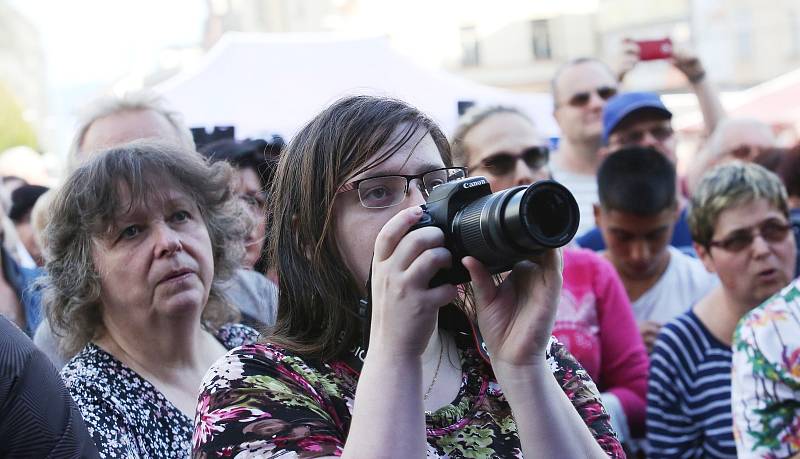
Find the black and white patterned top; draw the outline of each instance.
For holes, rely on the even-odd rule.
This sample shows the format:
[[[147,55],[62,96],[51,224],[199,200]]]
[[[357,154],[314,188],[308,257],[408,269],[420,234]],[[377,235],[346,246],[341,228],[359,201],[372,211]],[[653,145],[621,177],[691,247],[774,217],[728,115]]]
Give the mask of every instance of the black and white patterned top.
[[[61,373],[62,377],[79,408],[102,458],[189,458],[191,451],[191,439],[193,431],[193,419],[185,415],[148,381],[117,359],[91,342],[65,366]],[[238,324],[229,324],[220,328],[216,334],[217,339],[229,350],[242,345],[254,343],[258,337],[258,332],[249,327]]]

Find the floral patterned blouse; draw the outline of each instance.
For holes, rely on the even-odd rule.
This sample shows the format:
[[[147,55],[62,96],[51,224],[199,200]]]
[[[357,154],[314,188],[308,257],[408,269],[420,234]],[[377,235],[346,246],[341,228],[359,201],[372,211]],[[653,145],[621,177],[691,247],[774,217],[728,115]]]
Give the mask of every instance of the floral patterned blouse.
[[[358,374],[342,361],[324,363],[304,359],[269,343],[244,346],[230,352],[215,364],[204,379],[196,413],[193,452],[195,458],[240,457],[308,458],[342,454],[351,420]],[[426,456],[455,458],[522,457],[520,442],[510,408],[484,360],[466,344],[460,342],[459,351],[462,367],[462,385],[453,403],[426,416],[428,448]],[[548,350],[548,361],[555,376],[601,446],[612,457],[625,457],[600,400],[596,387],[585,371],[560,343],[552,338]]]
[[[117,359],[94,344],[90,343],[70,361],[60,373],[78,407],[102,458],[189,458],[191,450],[192,421],[168,400],[148,381]],[[236,324],[222,326],[216,333],[217,339],[228,349],[258,340],[258,333],[250,327]]]
[[[800,452],[800,278],[748,314],[740,322],[734,335],[732,398],[734,422],[734,434],[739,458],[787,458]]]

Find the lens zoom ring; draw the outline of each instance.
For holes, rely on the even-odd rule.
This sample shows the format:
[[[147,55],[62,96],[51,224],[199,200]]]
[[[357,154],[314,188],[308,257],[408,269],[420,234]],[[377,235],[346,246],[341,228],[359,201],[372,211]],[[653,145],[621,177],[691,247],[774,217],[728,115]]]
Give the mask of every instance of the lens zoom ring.
[[[485,260],[484,256],[486,252],[490,247],[491,241],[486,240],[481,229],[481,214],[485,204],[486,198],[484,198],[472,203],[463,209],[457,226],[461,231],[460,235],[463,246],[467,253],[472,254],[481,260]]]

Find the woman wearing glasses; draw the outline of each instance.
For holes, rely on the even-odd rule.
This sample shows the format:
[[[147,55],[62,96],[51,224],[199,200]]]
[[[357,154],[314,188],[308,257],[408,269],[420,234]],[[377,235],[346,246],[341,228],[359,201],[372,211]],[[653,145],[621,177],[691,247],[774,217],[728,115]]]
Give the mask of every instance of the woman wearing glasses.
[[[736,451],[732,429],[731,398],[732,335],[739,319],[790,282],[794,272],[795,241],[790,228],[786,191],[777,176],[758,165],[735,162],[714,168],[700,181],[691,201],[689,224],[697,254],[707,269],[718,274],[721,284],[686,313],[664,326],[655,344],[651,359],[647,417],[647,435],[653,454],[658,457],[690,457],[735,458]]]
[[[464,177],[464,169],[452,168],[448,143],[433,121],[400,101],[363,96],[342,99],[318,115],[297,134],[280,160],[273,190],[273,222],[269,252],[280,273],[280,304],[275,331],[262,344],[240,347],[216,363],[203,382],[195,421],[194,450],[195,457],[237,456],[362,457],[579,457],[621,457],[621,451],[590,378],[561,345],[552,341],[550,333],[561,284],[559,251],[549,251],[536,261],[520,263],[499,286],[476,259],[464,259],[473,279],[472,289],[452,285],[428,288],[432,275],[452,262],[439,228],[408,231],[419,219],[426,194],[437,184]],[[491,356],[491,365],[481,357],[483,345]]]
[[[564,281],[555,322],[553,333],[577,359],[598,385],[615,430],[623,441],[644,435],[648,359],[624,287],[612,265],[591,251],[567,248],[563,251],[564,265],[563,277]],[[531,120],[517,108],[506,106],[488,106],[472,108],[461,118],[454,134],[451,146],[454,162],[468,167],[469,174],[485,176],[494,192],[550,178],[549,153]]]

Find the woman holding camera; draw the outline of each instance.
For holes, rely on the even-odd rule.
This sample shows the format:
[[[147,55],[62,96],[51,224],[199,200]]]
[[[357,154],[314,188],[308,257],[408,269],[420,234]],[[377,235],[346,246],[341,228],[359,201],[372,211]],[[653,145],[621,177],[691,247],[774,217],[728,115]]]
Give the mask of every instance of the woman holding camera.
[[[590,377],[550,334],[561,285],[561,259],[559,250],[547,251],[539,260],[521,262],[499,286],[479,261],[468,256],[462,260],[473,278],[472,291],[447,284],[429,289],[432,276],[453,263],[440,228],[428,227],[408,232],[423,214],[420,206],[435,185],[465,176],[462,168],[452,168],[447,140],[431,120],[401,101],[364,96],[343,98],[317,116],[298,133],[280,160],[273,191],[273,224],[269,251],[280,275],[280,303],[275,332],[262,343],[238,348],[217,362],[204,379],[195,420],[194,453],[197,458],[227,454],[370,457],[618,457],[623,455]],[[469,323],[479,328],[492,365],[481,357]],[[368,353],[361,348],[367,341],[360,319],[368,319]],[[371,314],[365,313],[363,298],[370,298]]]

